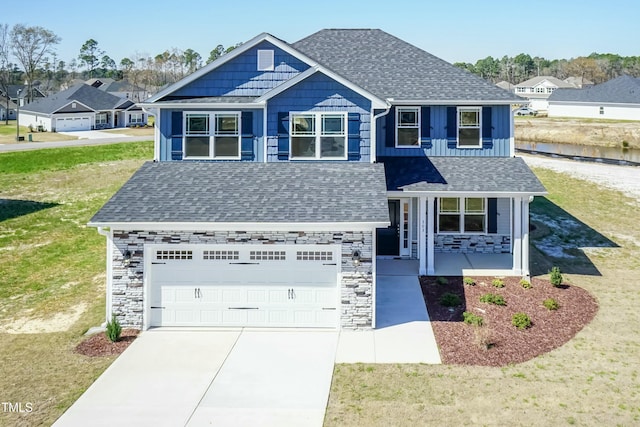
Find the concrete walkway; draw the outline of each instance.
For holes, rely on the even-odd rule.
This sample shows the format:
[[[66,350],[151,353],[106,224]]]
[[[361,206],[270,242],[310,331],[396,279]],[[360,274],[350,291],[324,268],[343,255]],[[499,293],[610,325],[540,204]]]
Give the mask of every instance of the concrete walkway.
[[[378,266],[376,300],[376,329],[369,331],[341,331],[336,356],[336,363],[415,363],[440,364],[441,360],[418,279],[416,262],[409,260],[378,260]]]
[[[322,426],[333,372],[337,332],[305,331],[159,330],[145,331],[96,381],[54,425],[58,427],[111,426],[275,426],[289,425],[304,426]]]

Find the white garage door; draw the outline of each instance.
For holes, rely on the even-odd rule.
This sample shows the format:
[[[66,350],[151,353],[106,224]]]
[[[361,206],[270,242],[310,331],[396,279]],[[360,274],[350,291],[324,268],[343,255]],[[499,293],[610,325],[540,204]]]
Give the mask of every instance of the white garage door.
[[[149,297],[150,326],[238,326],[263,327],[338,327],[339,279],[339,245],[260,245],[173,245],[161,247],[156,246],[147,250],[147,256],[151,256],[151,271],[149,277]]]
[[[68,117],[66,118],[56,118],[56,131],[70,131],[87,130],[91,130],[91,117]]]

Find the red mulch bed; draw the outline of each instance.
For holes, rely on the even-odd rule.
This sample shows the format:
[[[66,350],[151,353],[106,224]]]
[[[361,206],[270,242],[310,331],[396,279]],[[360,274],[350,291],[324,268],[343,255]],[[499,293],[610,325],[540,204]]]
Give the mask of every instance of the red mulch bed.
[[[447,277],[448,283],[444,285],[438,284],[435,277],[421,277],[420,282],[443,363],[448,364],[491,366],[501,366],[523,362],[562,346],[593,319],[598,309],[597,301],[585,290],[577,286],[567,285],[557,288],[544,280],[532,278],[532,288],[526,289],[519,284],[520,277],[504,277],[505,288],[497,288],[492,285],[493,277],[475,277],[476,286],[463,285],[463,277]],[[512,315],[517,312],[525,312],[533,322],[529,329],[518,330],[511,322]],[[452,293],[459,295],[463,301],[462,305],[454,308],[445,307],[438,303],[441,294]],[[480,302],[480,296],[488,293],[501,294],[506,301],[506,307]],[[466,311],[482,316],[485,324],[480,328],[462,322],[462,313]],[[548,298],[553,298],[561,305],[557,311],[549,310],[541,303]],[[480,343],[479,337],[488,338],[490,349]]]
[[[114,343],[114,342],[109,341],[104,332],[97,333],[89,337],[76,346],[75,352],[86,356],[93,357],[116,355],[118,355],[124,351],[135,339],[140,331],[133,329],[123,329],[119,340]]]

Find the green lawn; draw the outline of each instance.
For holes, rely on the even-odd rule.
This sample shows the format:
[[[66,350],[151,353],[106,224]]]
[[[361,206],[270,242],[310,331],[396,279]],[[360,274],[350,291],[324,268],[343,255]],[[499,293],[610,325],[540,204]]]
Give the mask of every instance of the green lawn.
[[[24,126],[20,126],[20,136],[24,137],[24,142],[27,142],[30,134],[33,142],[47,142],[52,141],[75,140],[77,137],[51,132],[29,132],[29,128]],[[16,120],[9,120],[9,125],[5,124],[5,121],[0,121],[0,144],[18,144],[23,142],[16,141]]]
[[[141,142],[89,147],[54,149],[0,154],[0,313],[0,359],[2,363],[0,386],[2,401],[32,403],[34,412],[19,415],[0,411],[0,425],[50,425],[91,383],[111,362],[113,358],[92,359],[74,354],[72,350],[87,329],[104,322],[105,240],[95,229],[85,227],[88,220],[146,159],[152,159],[152,142]]]
[[[559,233],[560,242],[579,242],[584,249],[574,249],[571,258],[549,258],[533,247],[534,272],[545,273],[551,264],[560,266],[571,283],[584,287],[597,298],[600,308],[595,320],[563,347],[526,363],[500,368],[416,365],[336,365],[325,423],[330,426],[448,425],[540,425],[638,425],[640,421],[640,353],[638,291],[635,275],[640,273],[640,230],[638,226],[637,202],[615,192],[544,170],[535,170],[551,194],[533,203],[531,212],[580,225]],[[0,154],[0,358],[2,365],[0,392],[2,402],[31,402],[35,411],[23,414],[0,412],[0,425],[50,425],[110,364],[114,358],[91,359],[71,352],[86,329],[104,322],[105,238],[85,226],[89,219],[152,153],[152,142],[89,147],[56,149]],[[542,227],[534,233],[533,243],[543,248],[555,231]],[[54,329],[48,333],[38,332],[38,327]]]

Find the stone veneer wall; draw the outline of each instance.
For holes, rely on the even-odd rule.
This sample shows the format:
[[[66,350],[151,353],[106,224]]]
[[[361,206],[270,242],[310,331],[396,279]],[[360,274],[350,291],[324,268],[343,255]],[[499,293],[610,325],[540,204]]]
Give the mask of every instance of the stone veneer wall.
[[[434,249],[436,253],[510,253],[510,247],[511,239],[509,235],[500,235],[496,234],[482,235],[444,235],[440,234],[435,236],[434,241]]]
[[[295,244],[299,245],[312,244],[340,244],[342,248],[341,281],[341,327],[351,329],[370,329],[372,325],[373,302],[372,297],[372,262],[373,252],[371,232],[336,231],[332,232],[244,232],[210,231],[204,232],[182,231],[129,231],[113,230],[114,249],[112,256],[112,310],[123,326],[142,329],[143,323],[143,312],[144,244]],[[352,260],[352,254],[355,249],[361,250],[361,263],[356,270]],[[125,268],[123,260],[125,251],[130,251],[132,255],[129,266]]]

